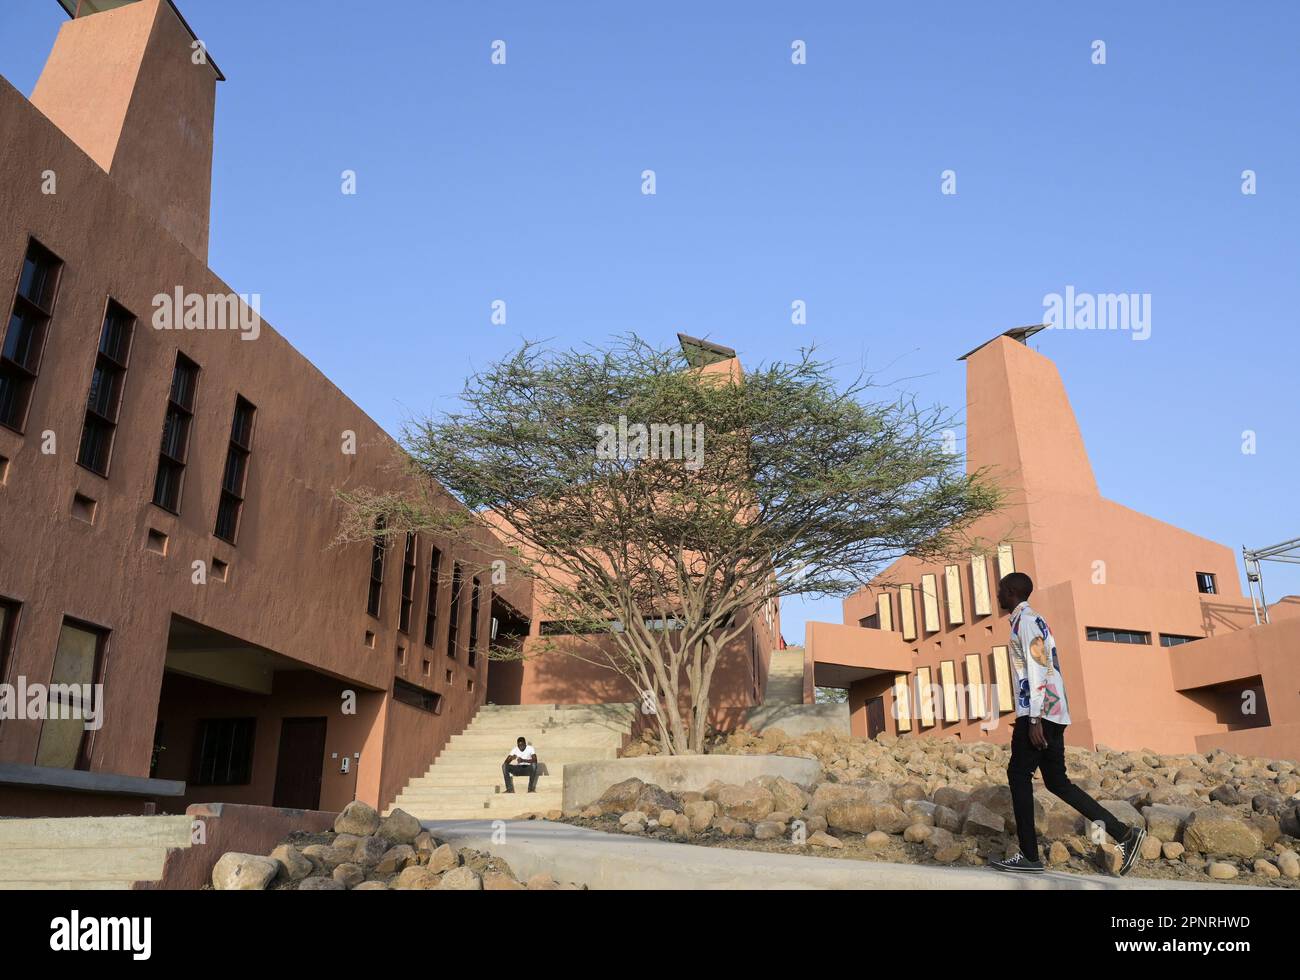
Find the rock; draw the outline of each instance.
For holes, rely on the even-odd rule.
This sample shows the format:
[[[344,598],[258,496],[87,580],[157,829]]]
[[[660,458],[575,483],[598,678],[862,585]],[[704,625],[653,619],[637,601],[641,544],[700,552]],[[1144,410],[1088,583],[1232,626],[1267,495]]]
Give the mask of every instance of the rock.
[[[620,827],[625,827],[630,824],[635,823],[644,825],[649,819],[647,814],[638,810],[632,810],[620,815],[619,822]]]
[[[1184,830],[1183,841],[1188,850],[1210,855],[1221,855],[1246,858],[1253,857],[1262,848],[1262,838],[1258,829],[1230,812],[1217,809],[1203,808],[1193,812]]]
[[[1122,868],[1123,856],[1115,845],[1107,841],[1098,847],[1094,856],[1097,865],[1101,870],[1116,876]]]
[[[899,834],[904,832],[911,823],[910,818],[899,808],[889,804],[876,807],[875,816],[875,829],[888,834]]]
[[[956,811],[946,806],[936,805],[933,816],[935,826],[949,831],[955,834],[960,832],[962,823],[961,815]]]
[[[594,806],[599,807],[602,813],[622,813],[635,809],[635,804],[646,784],[635,776],[608,787]]]
[[[815,812],[823,812],[836,803],[864,800],[865,792],[862,787],[847,784],[831,783],[821,783],[816,788],[808,808]]]
[[[866,846],[872,849],[879,849],[889,845],[891,837],[888,834],[881,831],[873,831],[867,835],[864,842]]]
[[[734,837],[748,838],[753,836],[753,830],[751,825],[744,821],[733,819],[727,835]]]
[[[428,870],[432,873],[437,874],[455,867],[460,863],[460,855],[448,844],[442,844],[430,854],[427,865]]]
[[[834,849],[839,849],[843,846],[840,840],[822,831],[818,831],[813,833],[807,838],[807,842],[810,846]]]
[[[1259,859],[1253,862],[1253,870],[1255,874],[1270,878],[1277,878],[1281,876],[1281,872],[1277,866],[1265,859]]]
[[[387,841],[377,836],[362,837],[353,848],[352,853],[354,862],[368,868],[376,865],[389,849],[389,845]]]
[[[215,890],[264,890],[279,873],[282,866],[279,860],[264,856],[234,852],[227,852],[216,862],[212,872],[212,883]]]
[[[1300,838],[1300,806],[1294,806],[1283,808],[1279,813],[1280,832],[1291,838]]]
[[[940,863],[947,864],[953,863],[962,857],[964,853],[963,847],[953,844],[937,849],[932,852],[932,856],[935,861]]]
[[[656,815],[665,810],[679,813],[683,807],[667,791],[654,784],[645,784],[632,809]]]
[[[1287,850],[1279,853],[1277,857],[1277,864],[1282,875],[1289,879],[1293,879],[1300,878],[1300,857],[1293,851]]]
[[[931,832],[925,842],[928,848],[932,851],[956,845],[956,837],[953,833],[943,828],[935,827]]]
[[[707,800],[702,800],[686,803],[684,807],[684,815],[689,819],[691,830],[696,833],[701,833],[708,829],[717,814],[717,803]]]
[[[1098,800],[1100,805],[1107,810],[1121,822],[1130,826],[1143,826],[1144,818],[1133,805],[1124,800],[1113,800]]]
[[[446,872],[437,886],[438,890],[483,890],[482,881],[478,873],[468,867],[460,866]]]
[[[620,829],[622,832],[640,834],[646,831],[648,823],[640,820],[633,820],[625,822],[620,821]]]
[[[482,890],[525,890],[525,886],[510,875],[494,870],[484,871],[481,878]]]
[[[355,835],[359,837],[367,837],[375,834],[380,824],[380,816],[374,808],[360,800],[354,800],[346,805],[336,818],[333,828],[336,833]]]
[[[580,812],[579,816],[584,819],[596,819],[603,815],[603,810],[598,806],[593,805],[587,807]]]
[[[1184,845],[1178,842],[1166,842],[1161,845],[1161,854],[1166,860],[1175,861],[1184,854]]]
[[[829,827],[835,831],[865,834],[872,832],[876,826],[876,807],[862,799],[858,799],[832,803],[826,810],[824,815]]]
[[[298,890],[346,890],[344,885],[332,877],[318,876],[310,876],[300,881],[298,885]]]
[[[539,873],[527,879],[526,890],[558,890],[559,886],[550,874],[546,873]]]
[[[1143,840],[1140,850],[1140,857],[1146,860],[1155,860],[1161,857],[1163,845],[1162,841],[1158,838],[1152,835],[1148,835]]]
[[[1228,880],[1238,877],[1238,870],[1234,865],[1224,862],[1211,862],[1208,868],[1208,873],[1211,878],[1222,880]]]
[[[756,823],[753,829],[755,840],[769,840],[781,838],[784,834],[784,825],[780,822],[768,820],[764,820]]]
[[[360,865],[353,863],[344,863],[335,868],[332,877],[345,888],[350,889],[354,888],[365,880],[365,871]]]
[[[811,834],[827,830],[829,825],[825,817],[819,814],[814,814],[804,818],[805,828],[807,832]]]
[[[675,835],[683,837],[689,837],[692,831],[692,825],[690,819],[684,814],[674,814],[671,824],[672,831]]]
[[[313,863],[313,874],[320,876],[329,876],[339,864],[351,862],[355,859],[351,848],[341,848],[330,845],[310,845],[301,849],[301,853]]]
[[[943,786],[936,789],[931,795],[931,799],[936,805],[960,812],[970,798],[970,793],[953,786]]]
[[[1146,830],[1163,841],[1181,841],[1184,828],[1194,811],[1190,808],[1164,804],[1154,804],[1142,809],[1142,815],[1146,822]]]
[[[1063,843],[1059,841],[1053,841],[1048,849],[1048,865],[1059,865],[1068,864],[1070,857],[1069,851]]]
[[[394,846],[384,853],[373,867],[376,874],[394,874],[404,870],[407,866],[419,863],[415,849],[409,845],[402,844]]]
[[[1212,790],[1209,795],[1211,800],[1230,806],[1245,804],[1246,799],[1240,791],[1229,784],[1223,783]]]
[[[741,786],[726,786],[717,793],[716,802],[720,810],[726,815],[739,820],[751,821],[763,819],[775,809],[775,802],[771,793],[755,782],[751,782]]]
[[[377,880],[372,880],[368,881],[364,881],[355,886],[352,890],[389,890],[388,886],[385,882]]]
[[[666,826],[671,827],[675,817],[678,815],[674,810],[666,809],[659,812],[657,817],[658,823],[662,826]]]
[[[802,812],[810,800],[810,796],[796,784],[782,776],[761,776],[755,780],[772,794],[775,808],[780,811],[786,812],[792,815]]]
[[[971,802],[967,811],[965,820],[961,831],[968,836],[987,836],[1003,834],[1006,830],[1006,825],[1002,817],[978,802]]]
[[[547,811],[546,810],[545,819],[553,821],[558,821],[564,818],[564,812],[560,809],[552,809]]]
[[[280,844],[271,853],[270,858],[278,862],[280,866],[279,874],[289,881],[299,881],[310,875],[313,869],[313,863],[307,858],[295,846],[288,844]]]
[[[419,820],[402,809],[394,809],[387,817],[383,818],[376,832],[378,836],[388,841],[392,844],[412,844],[422,829]]]
[[[929,838],[933,832],[935,828],[925,824],[917,823],[909,826],[903,831],[904,840],[913,843],[919,843],[923,842]]]
[[[439,876],[428,868],[416,865],[406,867],[390,884],[391,888],[399,890],[428,890],[437,889],[439,882]]]

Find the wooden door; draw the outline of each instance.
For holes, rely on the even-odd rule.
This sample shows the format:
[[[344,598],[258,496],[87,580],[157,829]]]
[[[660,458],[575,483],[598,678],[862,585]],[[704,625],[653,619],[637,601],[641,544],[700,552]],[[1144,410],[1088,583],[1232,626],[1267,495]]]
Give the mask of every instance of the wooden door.
[[[306,809],[319,809],[327,725],[327,718],[286,718],[282,720],[273,802],[273,806]]]

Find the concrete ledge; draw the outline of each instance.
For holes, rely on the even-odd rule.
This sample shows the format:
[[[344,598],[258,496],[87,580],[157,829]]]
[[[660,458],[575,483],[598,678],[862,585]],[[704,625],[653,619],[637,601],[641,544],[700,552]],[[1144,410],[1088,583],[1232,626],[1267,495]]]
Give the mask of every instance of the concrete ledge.
[[[4,763],[0,765],[0,784],[35,789],[61,790],[78,792],[157,797],[183,796],[186,782],[125,775],[112,773]]]
[[[781,776],[801,786],[810,787],[821,780],[821,767],[817,760],[775,755],[718,755],[653,756],[566,764],[563,773],[563,808],[567,810],[581,809],[598,799],[611,785],[634,777],[672,792],[705,789],[714,779],[738,785],[760,776]]]
[[[507,861],[521,880],[545,871],[561,882],[574,881],[593,889],[714,890],[756,889],[1071,890],[1140,890],[1226,889],[1252,887],[1052,873],[1036,876],[1017,876],[976,868],[953,868],[759,852],[682,844],[611,833],[546,821],[506,821],[503,833],[494,833],[494,821],[425,821],[422,826],[454,848],[467,847],[487,851]]]

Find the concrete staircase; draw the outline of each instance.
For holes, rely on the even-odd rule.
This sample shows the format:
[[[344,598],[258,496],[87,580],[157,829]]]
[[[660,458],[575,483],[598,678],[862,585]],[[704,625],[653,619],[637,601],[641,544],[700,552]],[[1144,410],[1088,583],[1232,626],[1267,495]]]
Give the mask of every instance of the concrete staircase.
[[[52,890],[128,890],[136,882],[161,880],[168,851],[190,847],[192,819],[186,815],[169,816],[139,816],[19,819],[0,819],[0,890],[29,889]]]
[[[400,808],[420,819],[508,819],[527,813],[561,809],[564,764],[615,758],[633,724],[634,704],[599,704],[595,705],[483,705],[464,732],[452,737],[425,774],[410,781],[388,810]],[[520,735],[527,738],[536,750],[542,766],[536,793],[527,793],[527,777],[514,777],[515,794],[506,794],[501,772],[501,763]]]
[[[779,728],[793,737],[817,731],[829,730],[850,735],[850,716],[847,704],[803,704],[804,647],[791,647],[772,653],[767,684],[762,705],[751,709],[746,718],[746,725],[757,733],[769,728]]]

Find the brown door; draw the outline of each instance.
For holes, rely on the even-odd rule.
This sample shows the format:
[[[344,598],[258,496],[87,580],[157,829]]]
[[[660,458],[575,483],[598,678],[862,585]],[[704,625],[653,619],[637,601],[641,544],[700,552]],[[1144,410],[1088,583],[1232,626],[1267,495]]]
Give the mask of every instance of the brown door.
[[[885,714],[882,696],[871,699],[866,703],[867,715],[868,738],[872,738],[885,731]]]
[[[319,806],[326,737],[327,719],[323,718],[284,718],[282,722],[273,802],[274,806],[316,810]]]

